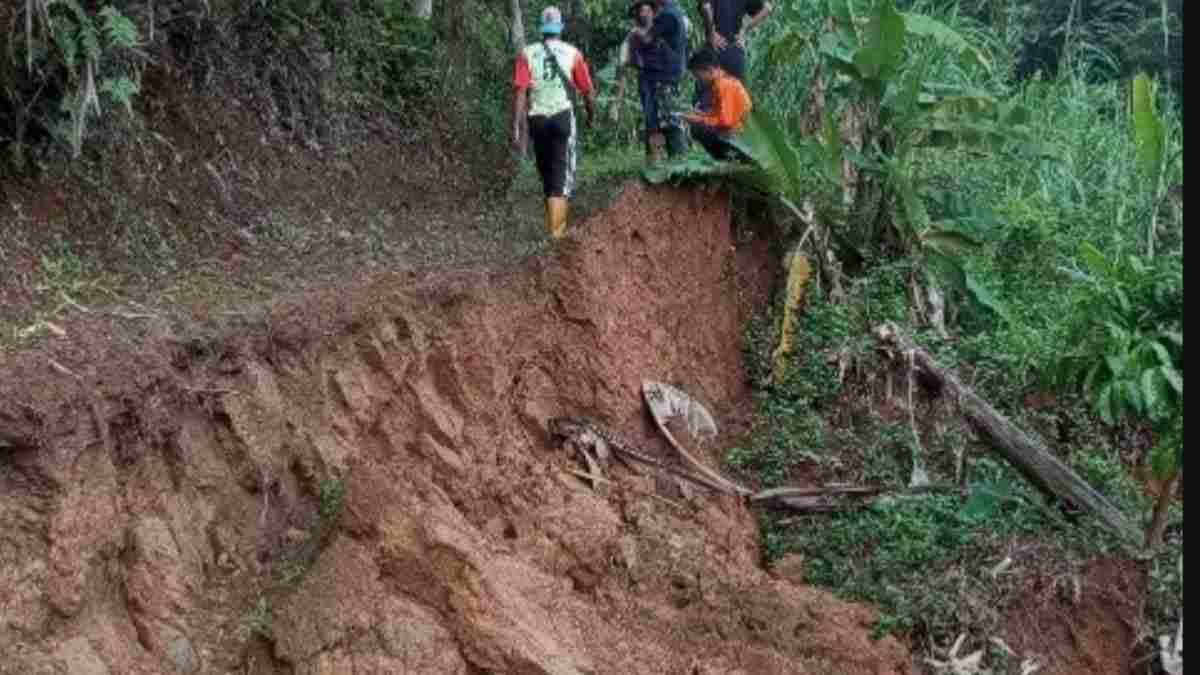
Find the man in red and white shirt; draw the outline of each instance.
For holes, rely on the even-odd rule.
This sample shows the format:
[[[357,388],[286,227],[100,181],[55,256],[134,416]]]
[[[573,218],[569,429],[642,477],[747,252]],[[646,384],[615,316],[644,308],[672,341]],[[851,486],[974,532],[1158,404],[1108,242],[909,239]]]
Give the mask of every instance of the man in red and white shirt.
[[[583,97],[589,127],[593,121],[595,89],[586,60],[578,49],[560,39],[563,28],[561,12],[555,7],[547,7],[542,14],[541,27],[542,41],[527,47],[517,56],[514,75],[513,138],[514,147],[520,152],[520,122],[527,115],[538,169],[542,179],[546,205],[546,225],[552,236],[557,240],[564,235],[569,201],[574,191],[577,159],[577,132],[573,101],[574,93]]]

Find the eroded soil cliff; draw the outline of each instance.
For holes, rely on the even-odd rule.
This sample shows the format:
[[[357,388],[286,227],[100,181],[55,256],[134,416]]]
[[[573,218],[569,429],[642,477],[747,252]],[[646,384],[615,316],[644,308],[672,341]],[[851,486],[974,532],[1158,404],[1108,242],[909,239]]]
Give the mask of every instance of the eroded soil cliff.
[[[353,287],[284,299],[258,321],[192,337],[169,333],[137,345],[104,342],[105,326],[81,324],[56,350],[15,355],[0,369],[0,531],[0,673],[21,673],[682,673],[907,673],[911,659],[895,640],[871,641],[872,612],[762,571],[755,519],[745,504],[664,479],[617,470],[597,492],[566,472],[576,461],[552,445],[545,422],[560,414],[591,414],[667,459],[643,410],[638,391],[643,378],[677,383],[734,426],[747,397],[741,354],[742,297],[759,296],[770,274],[760,246],[735,250],[726,200],[720,193],[656,190],[630,184],[611,209],[578,226],[556,252],[509,271],[435,276],[381,275]],[[716,467],[725,438],[700,452]]]

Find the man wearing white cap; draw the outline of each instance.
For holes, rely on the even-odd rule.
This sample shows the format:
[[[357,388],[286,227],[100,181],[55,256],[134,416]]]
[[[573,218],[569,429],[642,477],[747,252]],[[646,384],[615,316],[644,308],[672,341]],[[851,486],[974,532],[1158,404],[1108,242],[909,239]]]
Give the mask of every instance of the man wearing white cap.
[[[583,97],[589,127],[594,116],[594,88],[586,60],[578,49],[560,39],[563,29],[562,15],[557,7],[549,6],[543,12],[541,18],[542,41],[528,46],[517,56],[514,75],[513,138],[514,147],[520,144],[520,121],[528,115],[530,133],[534,146],[534,152],[546,199],[546,225],[553,238],[558,239],[564,236],[569,202],[574,190],[577,155],[577,138],[573,99],[576,93]]]

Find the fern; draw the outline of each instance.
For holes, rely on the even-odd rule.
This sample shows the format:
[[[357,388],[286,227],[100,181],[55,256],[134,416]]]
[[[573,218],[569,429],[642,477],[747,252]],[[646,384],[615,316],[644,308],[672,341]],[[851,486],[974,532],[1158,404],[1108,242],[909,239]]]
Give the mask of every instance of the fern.
[[[64,64],[73,79],[78,78],[79,43],[76,37],[77,30],[72,20],[63,18],[52,32],[52,38],[61,55]]]
[[[100,37],[100,33],[91,15],[75,0],[58,0],[50,5],[53,7],[60,4],[66,8],[74,19],[76,30],[74,37],[80,49],[87,60],[94,64],[99,62],[103,53]],[[52,30],[56,30],[52,25]]]
[[[108,39],[110,48],[134,49],[140,46],[140,37],[135,23],[112,6],[108,6],[98,13],[104,20],[103,32]]]
[[[133,114],[132,99],[141,91],[127,66],[111,67],[107,62],[115,52],[130,52],[140,46],[140,36],[135,23],[110,4],[96,13],[89,10],[78,0],[25,0],[25,55],[29,72],[48,84],[57,78],[67,80],[56,87],[64,92],[57,105],[62,120],[52,126],[54,134],[71,146],[73,157],[80,157],[89,117],[101,115],[100,94],[104,95]]]
[[[140,88],[137,83],[127,77],[121,77],[117,78],[110,78],[103,81],[99,87],[99,91],[106,94],[116,103],[124,107],[129,114],[133,115],[132,103],[132,99],[140,93]]]

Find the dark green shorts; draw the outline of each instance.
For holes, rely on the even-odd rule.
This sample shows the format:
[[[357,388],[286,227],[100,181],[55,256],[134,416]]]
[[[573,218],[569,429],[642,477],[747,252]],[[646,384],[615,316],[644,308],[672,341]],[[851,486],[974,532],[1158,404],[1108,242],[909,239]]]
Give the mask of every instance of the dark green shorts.
[[[674,114],[683,112],[684,108],[681,86],[678,82],[649,80],[642,79],[639,83],[639,91],[645,124],[645,129],[649,132],[683,128],[682,123]]]

